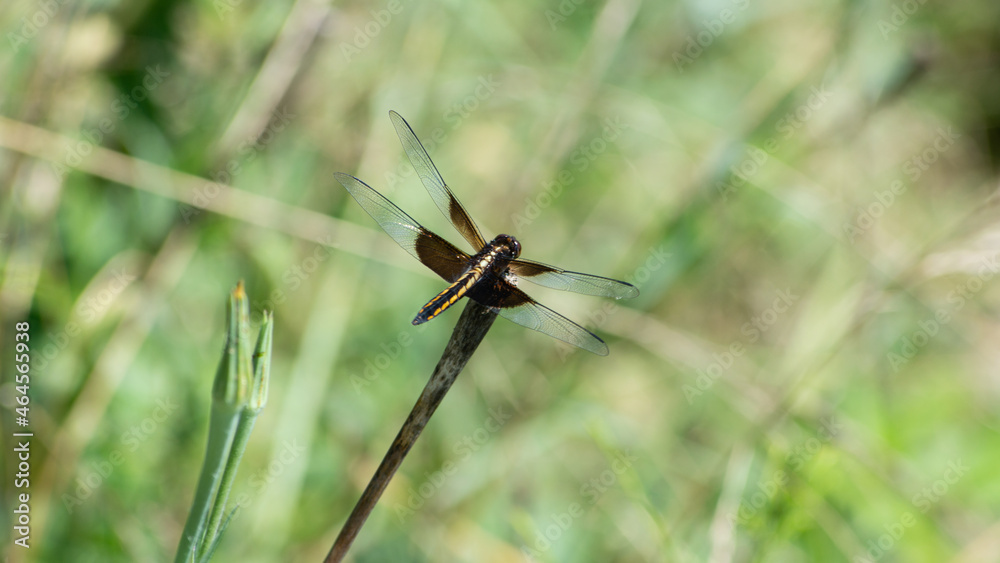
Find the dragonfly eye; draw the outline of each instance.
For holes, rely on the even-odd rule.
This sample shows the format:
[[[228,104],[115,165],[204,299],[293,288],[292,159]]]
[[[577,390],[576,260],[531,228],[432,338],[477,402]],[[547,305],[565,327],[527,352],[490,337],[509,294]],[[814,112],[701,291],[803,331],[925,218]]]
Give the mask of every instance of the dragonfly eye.
[[[502,234],[496,237],[494,241],[496,243],[504,246],[508,249],[508,253],[513,260],[520,256],[521,249],[521,245],[513,236]]]

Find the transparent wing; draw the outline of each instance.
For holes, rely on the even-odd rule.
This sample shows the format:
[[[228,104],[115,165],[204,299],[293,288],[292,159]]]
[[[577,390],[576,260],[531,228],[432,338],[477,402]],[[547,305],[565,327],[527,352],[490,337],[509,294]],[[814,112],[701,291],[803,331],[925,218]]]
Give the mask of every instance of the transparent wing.
[[[481,283],[473,287],[467,295],[483,304],[497,309],[500,316],[527,328],[538,331],[601,356],[608,355],[608,347],[602,339],[574,322],[535,301],[529,296],[506,281],[493,279],[493,283]]]
[[[610,297],[617,299],[638,297],[639,292],[636,287],[628,283],[604,277],[569,271],[537,262],[518,259],[509,264],[510,271],[519,277],[545,287],[588,295]]]
[[[448,187],[419,140],[406,121],[396,111],[390,111],[390,117],[402,145],[411,163],[434,202],[441,211],[451,222],[458,231],[472,246],[475,251],[481,250],[486,244],[481,232],[465,209]]]
[[[522,326],[541,332],[558,339],[601,356],[606,356],[609,352],[606,343],[593,333],[539,303],[533,301],[510,308],[500,308],[499,314],[504,317]]]
[[[470,256],[458,249],[442,238],[423,227],[412,218],[383,196],[360,180],[352,176],[338,172],[333,175],[358,203],[396,243],[447,281],[454,282],[467,269]]]

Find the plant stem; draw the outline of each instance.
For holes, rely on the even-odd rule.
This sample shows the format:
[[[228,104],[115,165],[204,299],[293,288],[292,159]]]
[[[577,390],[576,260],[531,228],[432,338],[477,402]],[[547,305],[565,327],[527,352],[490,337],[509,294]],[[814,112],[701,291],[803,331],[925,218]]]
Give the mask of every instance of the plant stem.
[[[473,354],[496,318],[497,313],[470,298],[433,373],[410,413],[343,527],[325,560],[326,563],[335,563],[341,561],[391,479],[459,374]]]
[[[207,561],[221,536],[220,527],[226,514],[229,495],[241,460],[243,456],[256,420],[267,401],[273,331],[273,317],[271,312],[265,310],[256,348],[252,357],[253,375],[248,401],[241,411],[233,435],[228,457],[216,493],[204,538],[197,552],[197,561]]]
[[[194,561],[205,536],[211,511],[230,452],[233,438],[242,410],[246,403],[250,379],[250,356],[246,336],[248,321],[248,300],[241,280],[231,293],[227,310],[227,335],[221,360],[213,382],[209,434],[205,455],[194,499],[179,542],[175,563]]]

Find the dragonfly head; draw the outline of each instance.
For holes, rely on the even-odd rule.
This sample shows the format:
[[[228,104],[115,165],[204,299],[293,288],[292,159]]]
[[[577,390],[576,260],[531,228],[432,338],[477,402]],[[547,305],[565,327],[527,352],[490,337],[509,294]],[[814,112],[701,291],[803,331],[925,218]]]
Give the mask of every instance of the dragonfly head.
[[[492,242],[492,244],[502,249],[502,253],[504,257],[512,260],[518,258],[521,252],[521,245],[514,237],[505,234],[501,234],[496,236]]]

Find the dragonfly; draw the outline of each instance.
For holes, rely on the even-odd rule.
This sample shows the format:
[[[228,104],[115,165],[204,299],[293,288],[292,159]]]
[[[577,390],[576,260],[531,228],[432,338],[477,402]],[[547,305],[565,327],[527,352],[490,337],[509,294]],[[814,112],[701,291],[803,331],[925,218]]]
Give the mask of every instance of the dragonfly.
[[[510,321],[598,355],[608,355],[608,345],[594,333],[534,300],[518,287],[520,279],[545,287],[588,295],[620,299],[638,297],[639,291],[634,285],[614,279],[572,271],[520,258],[521,244],[511,235],[499,234],[488,243],[471,217],[444,180],[409,124],[394,110],[389,115],[405,153],[434,203],[473,249],[473,254],[466,253],[423,226],[378,192],[354,176],[338,172],[333,175],[357,202],[398,245],[450,284],[420,309],[411,323],[418,325],[433,319],[465,296],[493,310]]]

